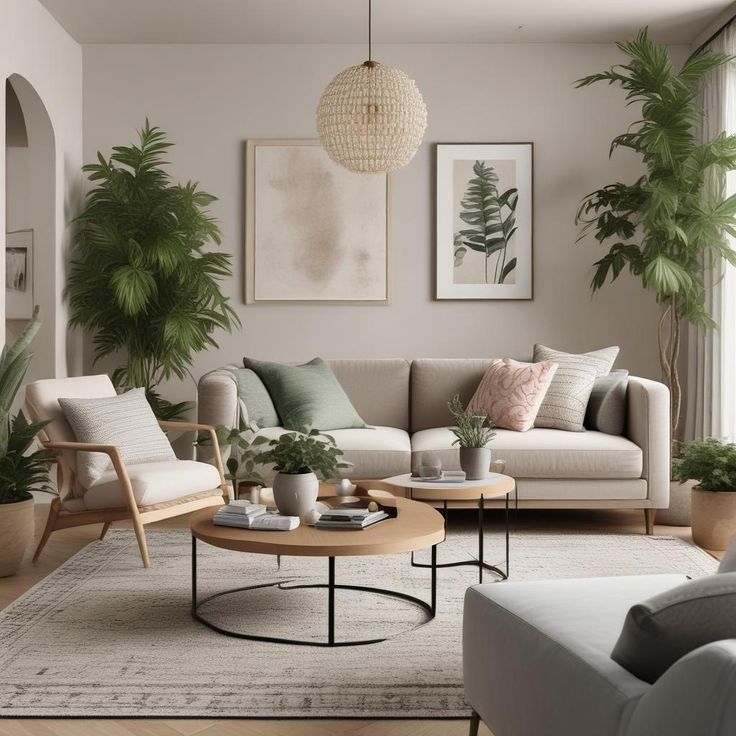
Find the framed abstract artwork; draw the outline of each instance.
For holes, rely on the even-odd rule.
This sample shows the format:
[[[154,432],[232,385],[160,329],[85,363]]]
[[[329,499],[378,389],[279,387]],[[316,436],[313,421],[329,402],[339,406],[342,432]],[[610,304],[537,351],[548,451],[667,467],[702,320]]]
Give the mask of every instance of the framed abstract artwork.
[[[533,298],[533,143],[505,143],[501,144],[438,144],[436,154],[436,295],[438,299],[515,299],[528,300]]]
[[[34,232],[31,228],[6,233],[5,263],[6,269],[5,279],[6,293],[6,319],[31,319],[34,305],[33,262],[33,244]]]
[[[390,292],[389,187],[387,174],[356,174],[331,162],[318,140],[248,140],[246,154],[246,218],[245,303],[297,302],[387,304]]]

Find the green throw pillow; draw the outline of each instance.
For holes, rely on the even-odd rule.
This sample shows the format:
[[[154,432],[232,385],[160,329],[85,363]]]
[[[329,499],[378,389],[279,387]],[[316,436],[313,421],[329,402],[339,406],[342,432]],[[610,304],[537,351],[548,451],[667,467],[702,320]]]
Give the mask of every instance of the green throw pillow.
[[[258,428],[275,427],[280,426],[280,419],[267,388],[257,373],[250,369],[238,368],[236,372],[238,397],[245,410],[244,418],[248,424],[255,423]]]
[[[244,366],[257,374],[268,389],[282,422],[282,426],[290,431],[308,427],[322,431],[349,428],[365,428],[366,424],[358,414],[329,366],[319,357],[305,364],[293,366],[244,358]]]

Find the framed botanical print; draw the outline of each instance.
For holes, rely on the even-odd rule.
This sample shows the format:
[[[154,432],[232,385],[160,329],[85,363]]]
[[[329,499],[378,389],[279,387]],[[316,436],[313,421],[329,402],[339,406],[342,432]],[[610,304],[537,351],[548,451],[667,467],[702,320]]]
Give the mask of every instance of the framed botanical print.
[[[389,187],[387,174],[361,174],[348,171],[330,160],[318,140],[248,140],[246,155],[246,303],[299,302],[386,304],[390,294]]]
[[[505,143],[501,144],[438,144],[436,155],[436,295],[438,299],[532,299],[533,278],[532,247],[533,223],[533,143]]]
[[[6,233],[5,264],[6,272],[6,319],[30,319],[33,313],[34,301],[33,256],[34,232],[31,228]]]

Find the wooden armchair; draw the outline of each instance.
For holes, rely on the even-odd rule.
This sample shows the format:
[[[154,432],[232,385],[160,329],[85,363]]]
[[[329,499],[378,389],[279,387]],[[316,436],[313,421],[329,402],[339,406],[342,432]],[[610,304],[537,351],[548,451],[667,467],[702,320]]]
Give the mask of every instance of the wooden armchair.
[[[52,501],[47,522],[33,559],[37,560],[51,533],[55,530],[102,522],[101,540],[113,521],[132,520],[144,567],[150,565],[144,529],[145,524],[188,513],[208,506],[219,505],[228,500],[228,493],[220,451],[214,427],[196,423],[169,421],[158,422],[164,430],[207,431],[211,438],[215,465],[189,460],[175,460],[126,465],[117,446],[77,442],[58,402],[58,398],[101,398],[115,396],[116,392],[108,376],[99,375],[70,378],[39,380],[26,387],[26,410],[33,420],[51,420],[40,437],[43,445],[57,454],[57,480],[59,496]],[[77,452],[96,452],[108,455],[113,466],[92,487],[83,489],[75,476]]]

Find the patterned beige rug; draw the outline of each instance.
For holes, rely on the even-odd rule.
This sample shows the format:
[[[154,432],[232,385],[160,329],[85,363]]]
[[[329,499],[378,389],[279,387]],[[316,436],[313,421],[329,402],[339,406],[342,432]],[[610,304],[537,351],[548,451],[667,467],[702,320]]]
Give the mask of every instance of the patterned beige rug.
[[[461,641],[462,602],[465,589],[476,582],[477,571],[469,566],[438,571],[438,617],[422,627],[418,610],[403,602],[346,591],[337,591],[337,638],[396,635],[389,641],[371,646],[324,649],[243,641],[219,635],[190,618],[190,537],[185,531],[156,531],[148,533],[153,568],[142,570],[132,531],[113,530],[105,541],[92,543],[0,614],[0,715],[16,717],[314,717],[424,718],[468,716],[462,692]],[[704,552],[676,538],[610,534],[519,534],[512,536],[512,577],[517,580],[681,571],[695,577],[715,571],[716,562]],[[323,636],[327,626],[325,591],[284,592],[268,587],[256,593],[209,603],[208,615],[227,627],[285,636]],[[286,558],[279,572],[272,557],[225,552],[199,543],[200,597],[227,588],[275,580],[326,580],[326,560]],[[408,555],[337,560],[337,582],[380,586],[429,597],[429,571],[410,567]],[[460,532],[439,548],[441,559],[474,552],[475,536]],[[498,535],[488,535],[488,558],[499,560]]]

